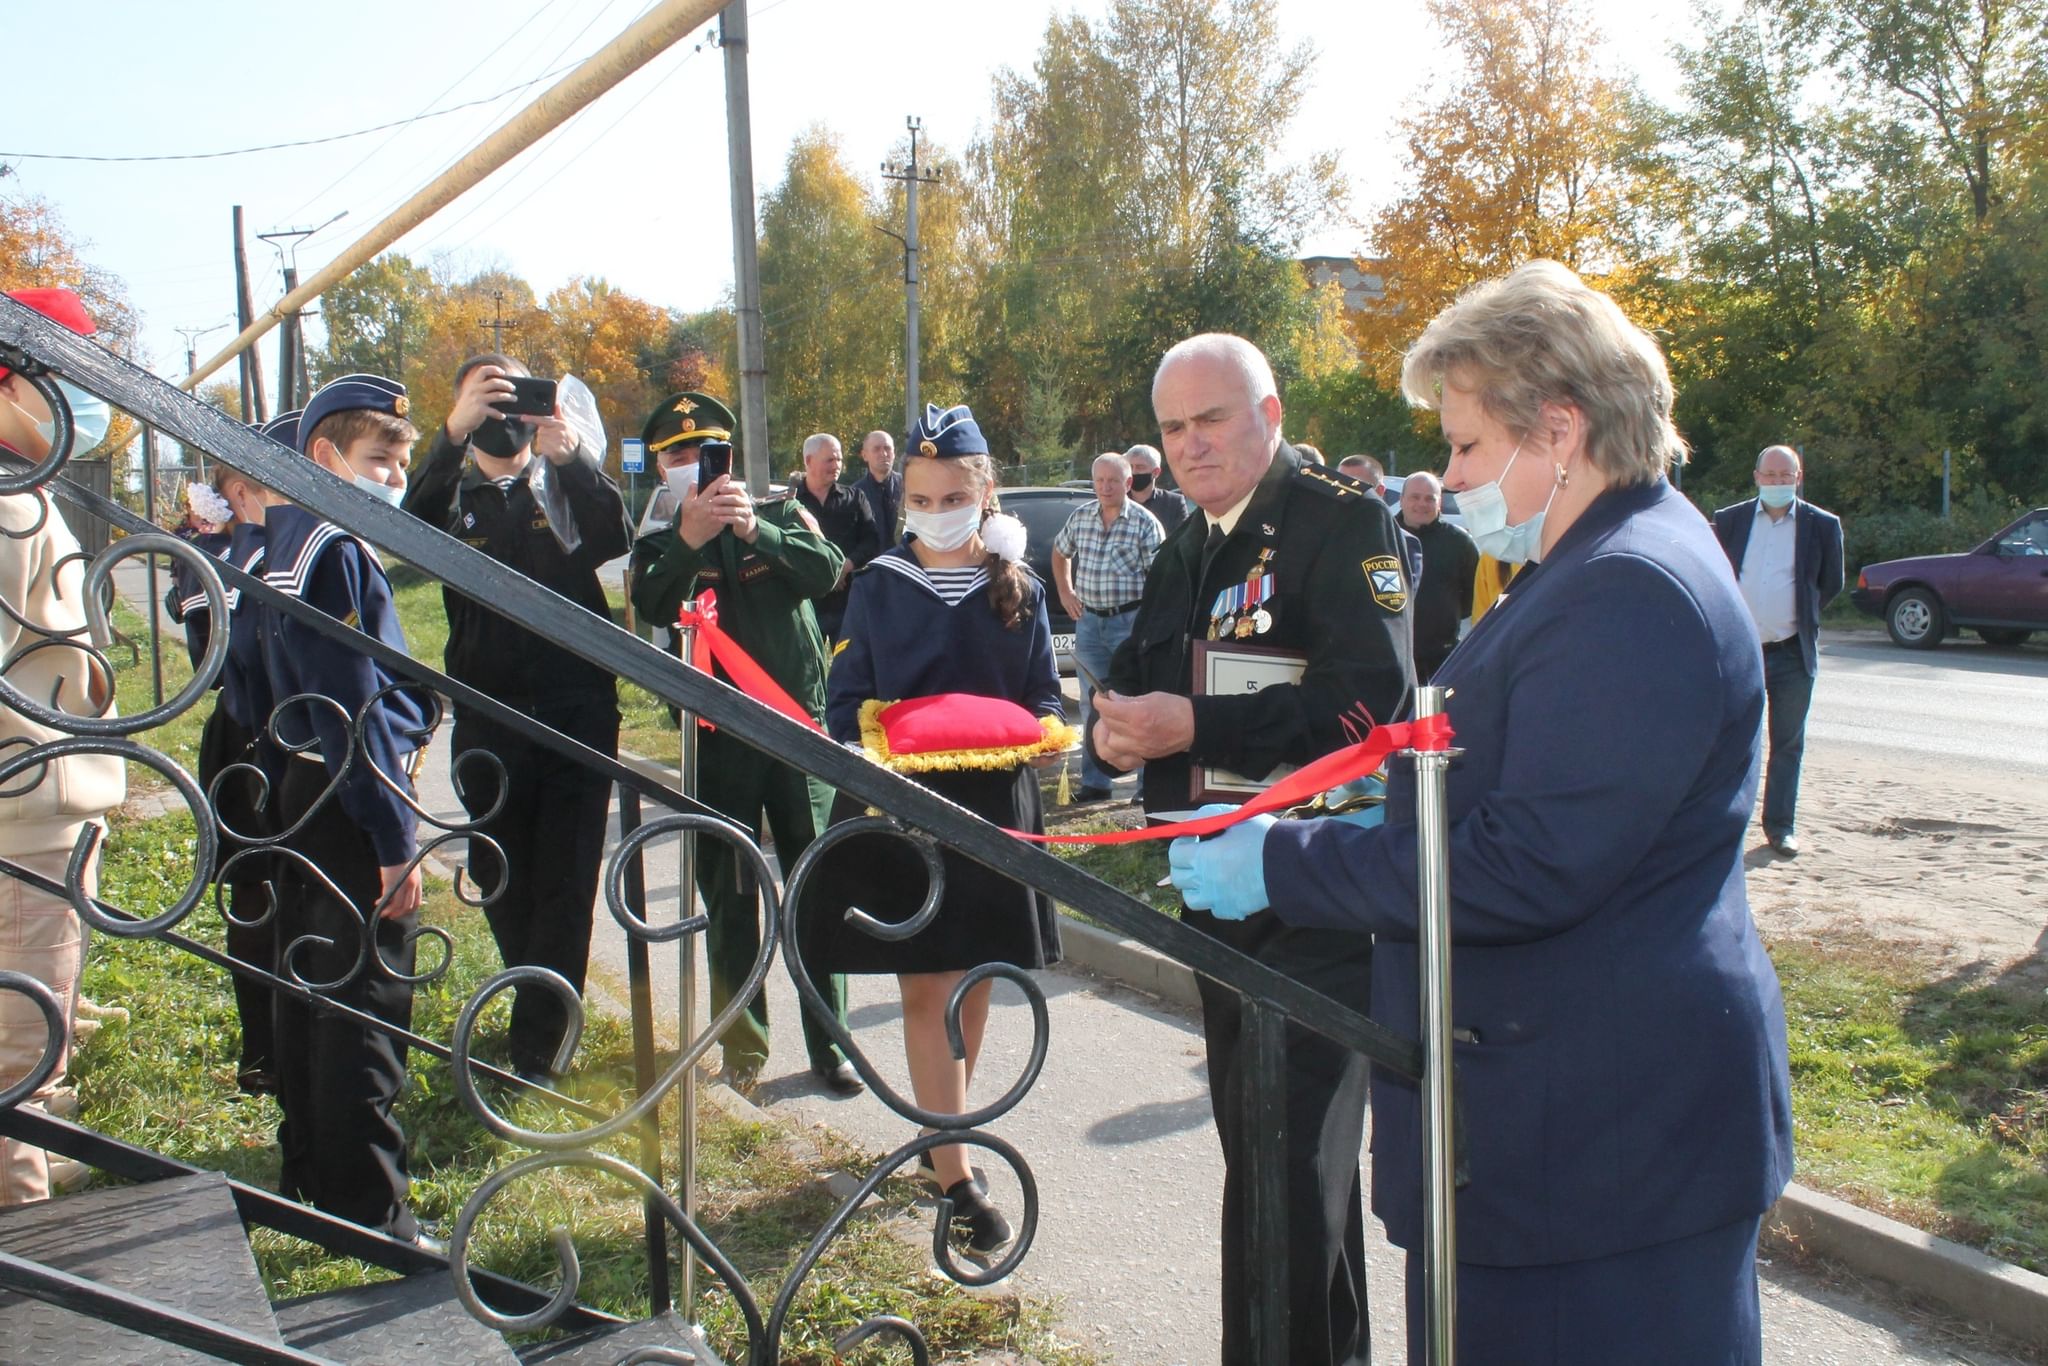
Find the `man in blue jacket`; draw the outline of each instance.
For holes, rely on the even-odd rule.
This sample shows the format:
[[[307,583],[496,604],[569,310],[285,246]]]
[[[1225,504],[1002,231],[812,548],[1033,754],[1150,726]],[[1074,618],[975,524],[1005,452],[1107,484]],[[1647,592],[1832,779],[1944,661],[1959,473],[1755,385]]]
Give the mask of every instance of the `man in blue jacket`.
[[[1839,518],[1797,497],[1802,475],[1800,455],[1787,445],[1773,445],[1760,454],[1754,475],[1759,497],[1718,510],[1712,520],[1718,538],[1733,567],[1762,644],[1767,691],[1769,750],[1762,823],[1772,849],[1788,858],[1799,852],[1795,814],[1807,719],[1817,668],[1817,638],[1821,613],[1844,585],[1843,536]]]

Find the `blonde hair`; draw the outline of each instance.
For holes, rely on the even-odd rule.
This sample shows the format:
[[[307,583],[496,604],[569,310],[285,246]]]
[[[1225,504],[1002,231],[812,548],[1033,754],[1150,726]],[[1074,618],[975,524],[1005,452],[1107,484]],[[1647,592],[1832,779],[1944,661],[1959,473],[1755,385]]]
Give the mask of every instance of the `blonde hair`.
[[[1445,384],[1476,393],[1484,410],[1519,439],[1538,427],[1545,402],[1576,407],[1586,423],[1586,456],[1616,486],[1649,483],[1687,459],[1687,445],[1671,421],[1674,391],[1663,354],[1654,339],[1627,318],[1613,300],[1555,261],[1535,261],[1467,291],[1433,320],[1405,356],[1401,379],[1404,395],[1417,407],[1436,408]]]

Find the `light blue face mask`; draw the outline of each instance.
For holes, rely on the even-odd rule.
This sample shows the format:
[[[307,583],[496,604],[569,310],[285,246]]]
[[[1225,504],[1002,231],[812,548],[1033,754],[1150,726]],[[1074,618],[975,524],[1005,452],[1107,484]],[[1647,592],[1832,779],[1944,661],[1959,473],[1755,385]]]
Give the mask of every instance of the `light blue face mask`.
[[[1503,563],[1520,564],[1534,557],[1540,548],[1543,523],[1558,490],[1555,485],[1543,509],[1523,523],[1511,526],[1507,523],[1507,506],[1501,483],[1518,458],[1522,446],[1519,442],[1497,480],[1456,492],[1459,509],[1464,519],[1464,528],[1481,552]]]
[[[1797,495],[1797,485],[1758,485],[1758,496],[1761,503],[1768,508],[1779,509],[1790,506],[1795,500]]]
[[[355,486],[390,506],[396,508],[400,506],[405,492],[405,486],[381,483],[357,474],[352,480]]]
[[[80,456],[95,448],[105,440],[111,423],[111,410],[104,401],[61,379],[56,382],[66,401],[73,418],[74,436],[71,455]],[[37,428],[44,441],[54,445],[56,430],[53,420],[36,423]]]

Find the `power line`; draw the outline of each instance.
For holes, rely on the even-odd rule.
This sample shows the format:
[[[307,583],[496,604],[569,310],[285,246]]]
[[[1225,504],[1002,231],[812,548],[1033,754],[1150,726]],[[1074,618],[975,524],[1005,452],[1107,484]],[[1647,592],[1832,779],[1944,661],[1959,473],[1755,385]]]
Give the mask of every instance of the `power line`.
[[[497,101],[574,67],[577,63],[571,63],[494,94],[452,106],[350,132],[243,148],[199,153],[140,155],[106,155],[0,152],[0,157],[47,160],[106,163],[174,162],[224,158],[335,143],[405,126]]]

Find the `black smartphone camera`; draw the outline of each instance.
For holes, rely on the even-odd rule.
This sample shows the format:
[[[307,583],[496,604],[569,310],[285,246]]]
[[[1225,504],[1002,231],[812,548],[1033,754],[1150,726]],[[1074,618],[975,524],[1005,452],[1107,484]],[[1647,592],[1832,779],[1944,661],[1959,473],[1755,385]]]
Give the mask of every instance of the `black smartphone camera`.
[[[731,474],[733,445],[729,442],[712,440],[704,442],[699,446],[698,487],[706,488],[720,476]]]
[[[555,415],[557,404],[557,382],[552,379],[542,379],[524,376],[506,376],[514,391],[510,398],[501,400],[494,405],[499,413],[506,416],[536,416],[551,417]]]

